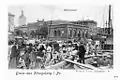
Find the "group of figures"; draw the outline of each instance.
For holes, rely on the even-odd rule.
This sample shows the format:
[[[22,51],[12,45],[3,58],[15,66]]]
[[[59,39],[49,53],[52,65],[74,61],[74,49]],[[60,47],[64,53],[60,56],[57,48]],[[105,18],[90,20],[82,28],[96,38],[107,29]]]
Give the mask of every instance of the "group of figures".
[[[16,39],[11,41],[10,40],[8,44],[9,46],[8,58],[9,64],[9,69],[46,69],[46,67],[59,63],[65,59],[69,59],[73,61],[75,61],[79,63],[85,64],[89,64],[90,61],[87,61],[85,58],[86,55],[92,55],[97,56],[98,54],[97,50],[98,50],[99,45],[94,44],[87,42],[86,43],[82,41],[58,41],[51,41],[45,40],[47,41],[39,40],[35,40],[29,41],[31,40],[27,39],[21,38],[23,39]],[[106,65],[111,64],[113,63],[109,61],[107,61]],[[104,60],[105,63],[105,58],[101,60]],[[91,62],[94,63],[94,62],[95,61]],[[66,63],[69,64],[71,63]]]

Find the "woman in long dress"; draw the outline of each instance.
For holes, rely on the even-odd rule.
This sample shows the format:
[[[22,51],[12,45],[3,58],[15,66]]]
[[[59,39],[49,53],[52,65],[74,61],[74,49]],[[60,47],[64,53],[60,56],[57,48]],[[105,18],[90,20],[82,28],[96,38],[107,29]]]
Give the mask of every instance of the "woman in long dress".
[[[51,62],[52,56],[52,49],[50,45],[48,45],[47,48],[46,59],[45,64],[46,66],[49,65],[50,60]]]
[[[15,43],[14,43],[11,49],[11,51],[9,63],[9,68],[12,69],[16,69],[17,65],[16,66],[17,54],[17,48]]]
[[[30,54],[30,62],[31,68],[35,68],[36,58],[36,54],[33,50]]]

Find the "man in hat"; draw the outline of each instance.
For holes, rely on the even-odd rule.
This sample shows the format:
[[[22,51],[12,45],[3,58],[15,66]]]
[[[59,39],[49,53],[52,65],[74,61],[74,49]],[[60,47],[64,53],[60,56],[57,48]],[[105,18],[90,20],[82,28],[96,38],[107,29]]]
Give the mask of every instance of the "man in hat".
[[[86,50],[84,46],[83,42],[81,42],[78,48],[78,50],[79,62],[85,64],[84,58]]]

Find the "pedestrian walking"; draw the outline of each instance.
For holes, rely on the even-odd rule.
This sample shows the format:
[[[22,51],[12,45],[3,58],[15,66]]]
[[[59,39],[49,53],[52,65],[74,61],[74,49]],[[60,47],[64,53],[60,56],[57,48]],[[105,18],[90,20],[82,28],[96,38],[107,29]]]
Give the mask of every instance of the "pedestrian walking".
[[[78,48],[78,54],[79,58],[78,62],[85,64],[85,60],[84,59],[86,50],[83,43],[81,42]]]

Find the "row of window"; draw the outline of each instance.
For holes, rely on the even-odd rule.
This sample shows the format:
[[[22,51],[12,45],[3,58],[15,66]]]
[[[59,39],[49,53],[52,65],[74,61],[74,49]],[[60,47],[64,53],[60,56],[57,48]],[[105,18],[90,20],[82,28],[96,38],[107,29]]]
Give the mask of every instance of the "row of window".
[[[54,32],[54,36],[61,36],[61,31],[59,30],[55,30]]]
[[[87,37],[88,36],[88,32],[79,31],[78,34],[76,30],[75,29],[72,33],[72,30],[69,30],[68,35],[69,33],[69,37],[73,37],[71,36],[78,37]],[[62,36],[62,35],[64,32],[65,31],[55,30],[54,31],[54,36]]]

